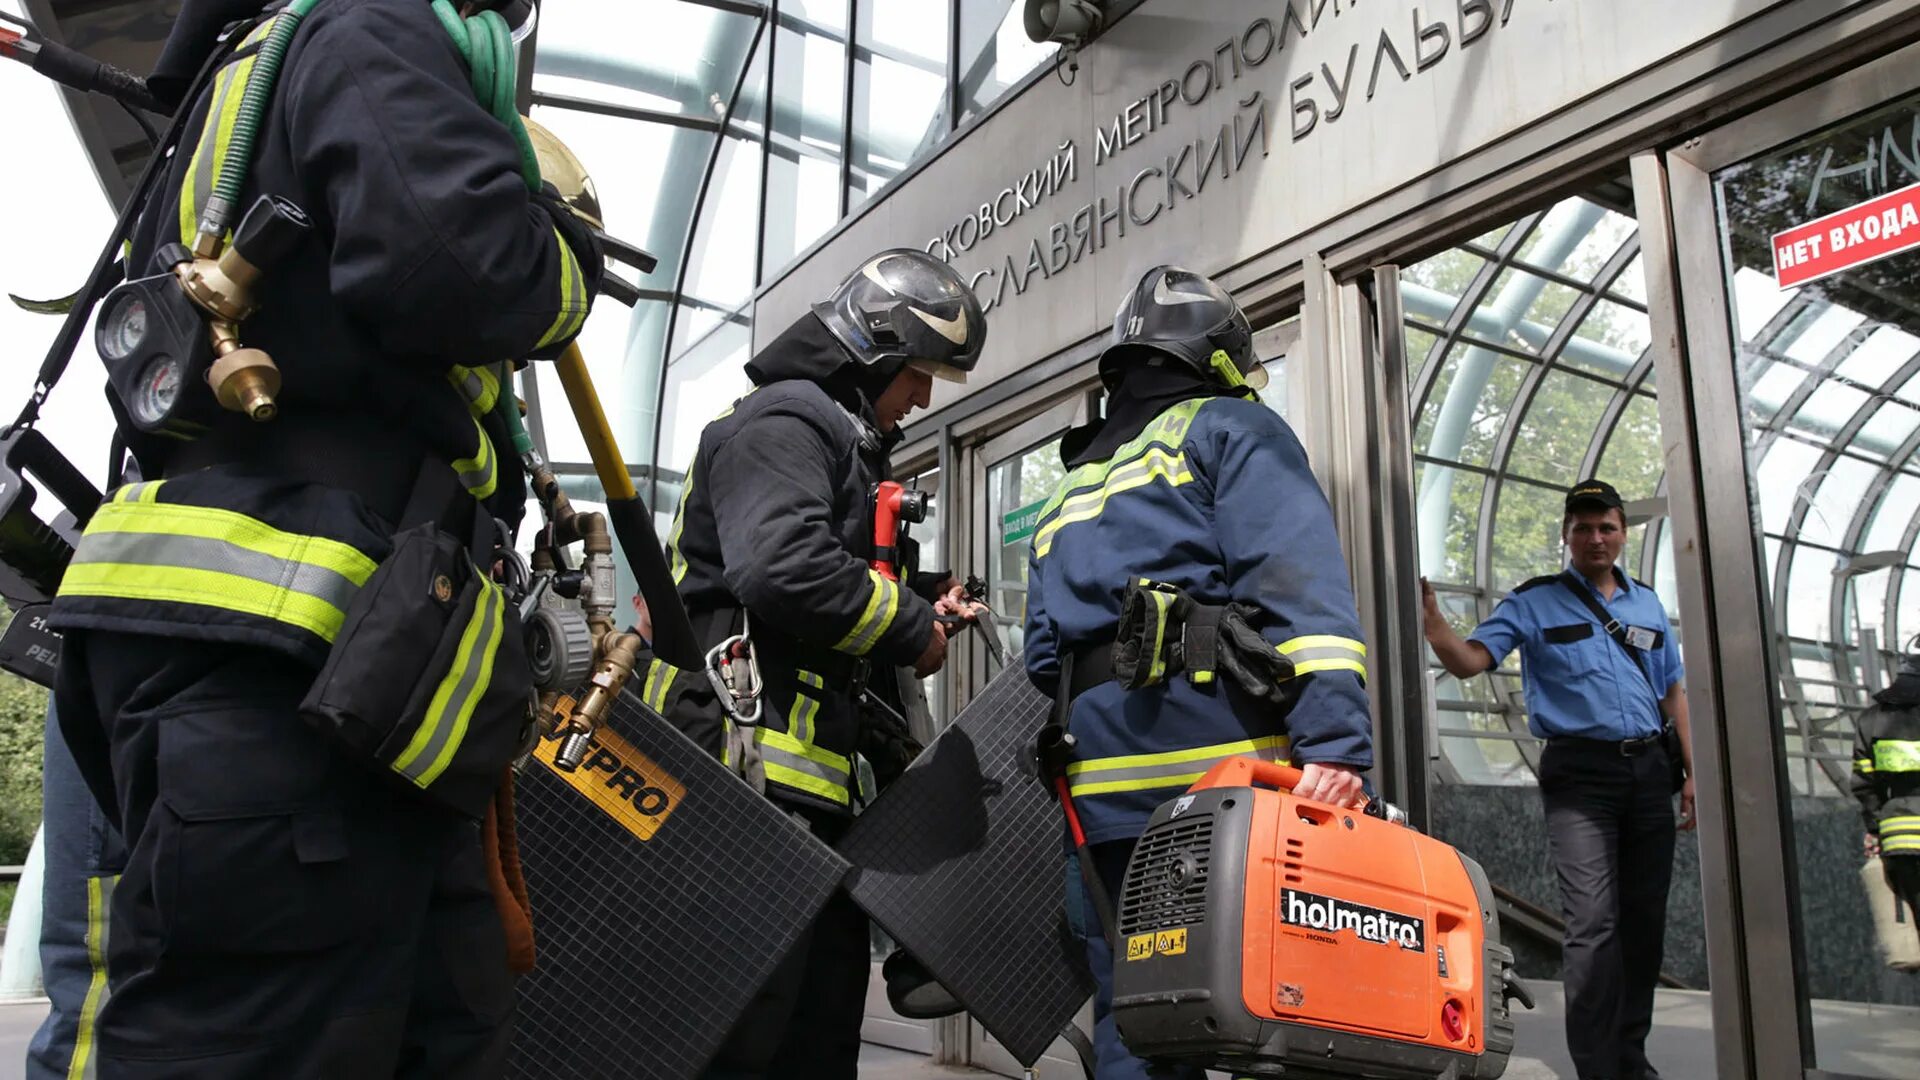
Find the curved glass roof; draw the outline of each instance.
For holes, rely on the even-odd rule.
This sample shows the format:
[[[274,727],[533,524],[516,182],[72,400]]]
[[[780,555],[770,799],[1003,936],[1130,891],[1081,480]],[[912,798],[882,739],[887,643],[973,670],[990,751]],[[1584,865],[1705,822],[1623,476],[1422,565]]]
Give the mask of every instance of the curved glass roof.
[[[531,114],[570,146],[594,176],[610,235],[656,255],[660,265],[642,280],[628,267],[614,268],[642,291],[633,308],[602,298],[579,338],[615,432],[637,478],[652,480],[650,504],[664,524],[703,424],[745,390],[754,292],[896,176],[927,155],[1054,53],[1026,40],[1017,0],[567,0],[543,4],[534,43]],[[578,496],[591,500],[597,493],[584,445],[552,380],[523,388],[536,415],[531,427]]]
[[[1404,269],[1401,282],[1411,383],[1420,568],[1440,593],[1443,608],[1462,633],[1488,616],[1506,591],[1533,576],[1556,572],[1564,566],[1560,531],[1564,491],[1579,479],[1596,474],[1612,482],[1628,502],[1630,531],[1622,566],[1658,590],[1671,613],[1677,610],[1665,526],[1664,488],[1645,291],[1636,222],[1628,212],[1576,197]],[[1527,732],[1517,655],[1488,677],[1458,681],[1434,665],[1443,769],[1449,780],[1466,783],[1532,783],[1539,745]]]
[[[1656,588],[1672,616],[1678,612],[1666,518],[1664,468],[1637,230],[1630,210],[1575,197],[1411,266],[1401,275],[1410,359],[1421,570],[1432,579],[1454,624],[1465,632],[1519,582],[1564,566],[1559,532],[1565,487],[1592,474],[1614,483],[1626,501],[1631,528],[1623,565]],[[1770,595],[1792,782],[1800,793],[1831,795],[1844,791],[1853,721],[1920,623],[1920,337],[1838,302],[1818,287],[1781,291],[1770,276],[1742,267],[1734,273],[1753,481]],[[1456,680],[1434,665],[1444,768],[1456,783],[1531,783],[1539,746],[1527,733],[1517,660],[1511,656],[1491,677]]]

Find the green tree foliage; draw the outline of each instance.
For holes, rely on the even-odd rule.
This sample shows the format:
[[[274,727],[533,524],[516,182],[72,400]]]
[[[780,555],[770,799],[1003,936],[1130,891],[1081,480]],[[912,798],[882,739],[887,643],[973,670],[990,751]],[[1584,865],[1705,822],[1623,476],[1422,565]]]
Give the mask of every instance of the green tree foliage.
[[[1619,375],[1563,355],[1554,369],[1540,373],[1540,361],[1474,347],[1477,340],[1471,325],[1447,347],[1439,324],[1415,321],[1407,329],[1410,370],[1432,372],[1432,388],[1415,417],[1415,453],[1426,454],[1433,443],[1436,423],[1456,379],[1472,365],[1484,366],[1485,378],[1454,461],[1483,468],[1501,468],[1495,457],[1502,434],[1513,428],[1502,481],[1495,485],[1491,504],[1483,475],[1463,469],[1453,469],[1444,547],[1439,564],[1422,568],[1433,580],[1500,590],[1563,565],[1560,532],[1564,489],[1579,479],[1597,430],[1621,391],[1617,386],[1588,375]],[[1633,393],[1598,459],[1597,473],[1630,500],[1655,495],[1663,472],[1657,408],[1649,383],[1644,392]],[[1502,269],[1481,301],[1483,307],[1523,276],[1535,277],[1539,292],[1520,319],[1534,325],[1531,333],[1512,332],[1490,343],[1525,356],[1539,356],[1538,342],[1562,323],[1583,299],[1581,291],[1510,265]],[[1638,358],[1651,339],[1645,313],[1602,297],[1570,328],[1573,336]],[[1633,220],[1608,212],[1557,266],[1541,268],[1576,281],[1591,282],[1634,231]],[[1464,296],[1488,267],[1487,258],[1463,245],[1406,268],[1403,279],[1453,298]],[[1543,234],[1560,218],[1580,207],[1578,199],[1552,208],[1517,249],[1521,262],[1534,256]],[[1645,293],[1636,259],[1609,292],[1633,300]],[[1474,557],[1480,528],[1492,527],[1488,580],[1480,581]],[[1635,528],[1624,556],[1625,566],[1636,571],[1644,528]],[[1506,234],[1503,228],[1473,242],[1489,253]],[[1445,466],[1422,462],[1417,468],[1416,485],[1425,484],[1427,473]],[[1524,388],[1538,376],[1529,401],[1520,400]]]
[[[48,695],[45,689],[9,673],[0,672],[0,864],[17,865],[25,860],[41,816],[43,736]],[[11,612],[0,606],[0,631],[11,621]]]

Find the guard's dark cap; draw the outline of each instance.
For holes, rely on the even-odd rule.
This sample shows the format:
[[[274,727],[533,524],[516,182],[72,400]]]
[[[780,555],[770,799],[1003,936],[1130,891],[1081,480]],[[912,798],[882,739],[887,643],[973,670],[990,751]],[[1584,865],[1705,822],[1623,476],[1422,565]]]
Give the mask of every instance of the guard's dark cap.
[[[1583,509],[1623,509],[1623,503],[1616,489],[1609,484],[1596,479],[1588,479],[1578,483],[1568,490],[1565,505],[1567,512]]]

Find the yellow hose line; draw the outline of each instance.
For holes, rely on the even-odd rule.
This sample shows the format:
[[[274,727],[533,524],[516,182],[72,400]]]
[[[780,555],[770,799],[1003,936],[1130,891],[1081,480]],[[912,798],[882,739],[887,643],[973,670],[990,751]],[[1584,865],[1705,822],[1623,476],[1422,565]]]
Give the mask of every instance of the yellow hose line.
[[[555,361],[556,370],[585,441],[599,478],[609,501],[631,500],[636,497],[635,488],[602,407],[583,356],[577,344],[572,342]]]

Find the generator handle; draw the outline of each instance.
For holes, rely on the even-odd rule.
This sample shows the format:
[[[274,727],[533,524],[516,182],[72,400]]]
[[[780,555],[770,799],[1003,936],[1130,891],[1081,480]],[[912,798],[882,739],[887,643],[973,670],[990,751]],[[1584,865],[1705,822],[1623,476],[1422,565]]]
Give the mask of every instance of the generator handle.
[[[1219,761],[1188,790],[1197,791],[1210,788],[1268,786],[1284,792],[1292,792],[1303,780],[1303,771],[1288,764],[1244,756],[1236,756]],[[1364,799],[1355,809],[1364,809],[1371,801]]]

